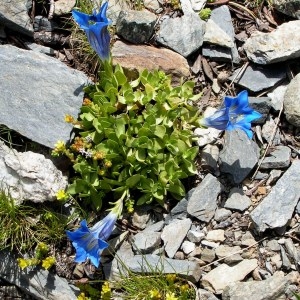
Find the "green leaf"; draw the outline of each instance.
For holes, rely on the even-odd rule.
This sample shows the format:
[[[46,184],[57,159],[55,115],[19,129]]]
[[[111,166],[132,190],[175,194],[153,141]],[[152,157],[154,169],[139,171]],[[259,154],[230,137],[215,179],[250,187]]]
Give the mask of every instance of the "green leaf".
[[[185,197],[185,189],[183,185],[180,180],[177,180],[173,181],[173,182],[169,184],[168,190],[172,193],[183,197],[184,195]]]
[[[123,72],[119,71],[116,71],[115,74],[115,76],[117,80],[119,86],[120,86],[124,85],[127,81],[127,77],[125,76]]]
[[[183,158],[193,160],[195,159],[199,152],[199,147],[197,146],[193,146],[195,147],[190,148],[183,153]]]
[[[81,193],[87,193],[89,189],[89,184],[85,181],[81,179],[76,179],[73,183],[69,185],[67,189],[67,193],[73,195]]]
[[[140,162],[144,162],[146,158],[146,149],[142,148],[138,148],[135,154],[136,159]]]
[[[126,180],[126,186],[130,188],[135,187],[136,187],[136,186],[139,182],[141,178],[141,175],[140,174],[136,174],[132,176]]]
[[[152,199],[152,195],[149,193],[143,195],[138,199],[137,204],[139,206],[140,206],[146,203],[149,203],[149,200],[151,203]]]
[[[156,125],[156,127],[154,133],[156,136],[162,139],[163,139],[165,134],[166,134],[166,130],[165,126],[161,125]]]

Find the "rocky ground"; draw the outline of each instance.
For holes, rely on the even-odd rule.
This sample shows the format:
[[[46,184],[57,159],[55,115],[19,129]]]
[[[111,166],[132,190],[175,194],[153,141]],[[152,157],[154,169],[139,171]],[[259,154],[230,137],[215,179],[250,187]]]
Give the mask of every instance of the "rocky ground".
[[[255,137],[250,141],[242,131],[220,132],[214,129],[195,129],[200,149],[198,178],[186,196],[176,206],[171,200],[163,210],[150,207],[138,208],[130,220],[124,217],[110,242],[119,257],[134,271],[142,273],[141,264],[145,258],[150,266],[162,265],[164,272],[178,272],[197,287],[198,299],[294,299],[293,292],[299,292],[300,243],[300,77],[299,73],[300,41],[298,1],[273,0],[273,7],[266,1],[216,1],[210,4],[200,0],[181,1],[181,10],[171,5],[172,1],[144,0],[144,8],[138,11],[130,9],[130,1],[110,1],[109,16],[116,26],[112,53],[113,61],[120,64],[132,73],[144,68],[153,69],[159,68],[172,75],[175,83],[183,77],[195,80],[197,89],[203,91],[203,96],[197,104],[204,114],[208,114],[220,104],[224,95],[236,95],[242,88],[249,91],[251,105],[264,116],[254,124]],[[56,1],[53,16],[49,5],[28,1],[4,1],[0,3],[0,123],[20,134],[31,150],[30,140],[43,146],[43,154],[13,150],[0,143],[0,181],[13,188],[13,196],[20,201],[29,200],[36,202],[53,201],[57,190],[66,186],[67,180],[61,171],[66,171],[66,166],[55,161],[60,170],[49,160],[48,150],[59,140],[69,140],[71,127],[64,120],[64,114],[77,115],[83,99],[82,87],[93,79],[91,70],[87,71],[89,63],[82,61],[70,43],[69,31],[61,27],[76,1]],[[69,249],[57,258],[56,274],[43,270],[36,270],[28,273],[20,272],[12,253],[2,252],[0,258],[0,293],[16,298],[55,299],[76,299],[76,290],[71,284],[76,280],[94,277],[96,272],[87,265],[67,264],[75,253]],[[117,279],[121,266],[104,251],[102,259],[104,273],[108,279]],[[197,14],[205,6],[213,9],[210,18],[205,23]],[[28,295],[20,294],[16,286]]]

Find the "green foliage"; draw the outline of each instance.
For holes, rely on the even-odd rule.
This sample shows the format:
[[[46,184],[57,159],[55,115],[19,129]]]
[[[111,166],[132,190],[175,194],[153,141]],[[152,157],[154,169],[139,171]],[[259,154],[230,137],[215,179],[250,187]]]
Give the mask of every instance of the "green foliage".
[[[205,21],[208,20],[211,14],[211,9],[209,8],[205,8],[203,9],[199,12],[199,14],[200,18]]]
[[[122,276],[121,280],[116,283],[116,290],[122,291],[120,293],[124,299],[147,300],[173,299],[180,300],[184,300],[195,299],[195,289],[191,286],[184,280],[179,277],[175,274],[164,274],[161,272],[158,273],[157,270],[153,270],[152,274],[137,274],[133,272],[127,270],[127,274]]]
[[[168,191],[176,199],[181,199],[185,194],[185,188],[180,180],[197,173],[194,160],[198,152],[198,147],[193,145],[193,136],[192,131],[198,120],[198,110],[189,102],[199,99],[200,95],[193,95],[194,82],[188,81],[177,87],[172,87],[170,77],[159,71],[150,72],[146,70],[140,73],[137,79],[130,82],[124,74],[123,70],[120,66],[112,67],[108,62],[100,74],[100,81],[95,85],[86,87],[85,91],[88,96],[84,101],[79,119],[72,122],[78,133],[70,146],[63,153],[70,157],[74,164],[74,169],[78,175],[69,187],[67,192],[71,194],[78,194],[82,198],[89,199],[95,208],[100,209],[102,204],[102,198],[110,193],[109,200],[118,199],[123,196],[127,207],[132,208],[135,204],[140,205],[151,203],[154,199],[162,205]],[[54,149],[55,154],[60,149]]]
[[[19,258],[17,259],[19,267],[23,270],[28,267],[34,267],[40,264],[43,268],[47,270],[51,268],[55,263],[55,258],[52,256],[47,256],[48,252],[49,252],[49,248],[45,243],[41,242],[37,246],[35,250],[35,254],[33,257],[29,258]]]
[[[60,241],[65,235],[65,228],[68,222],[68,218],[50,209],[44,207],[40,208],[33,206],[23,204],[19,205],[16,205],[13,199],[5,194],[3,191],[0,191],[0,250],[7,248],[11,249],[15,248],[21,251],[29,250],[36,244],[42,241],[49,243],[54,243]]]

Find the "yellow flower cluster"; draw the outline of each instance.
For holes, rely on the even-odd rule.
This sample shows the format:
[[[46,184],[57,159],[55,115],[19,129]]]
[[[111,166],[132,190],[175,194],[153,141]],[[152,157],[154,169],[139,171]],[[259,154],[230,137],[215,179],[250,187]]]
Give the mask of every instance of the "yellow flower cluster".
[[[69,196],[64,190],[58,190],[58,193],[57,191],[56,196],[57,200],[62,201],[68,200]]]
[[[109,282],[107,281],[105,281],[102,286],[101,295],[101,299],[103,300],[107,300],[111,299],[111,289],[109,285]]]
[[[48,257],[43,260],[42,261],[42,267],[47,270],[51,268],[55,263],[56,261],[54,257],[52,256],[50,256]]]

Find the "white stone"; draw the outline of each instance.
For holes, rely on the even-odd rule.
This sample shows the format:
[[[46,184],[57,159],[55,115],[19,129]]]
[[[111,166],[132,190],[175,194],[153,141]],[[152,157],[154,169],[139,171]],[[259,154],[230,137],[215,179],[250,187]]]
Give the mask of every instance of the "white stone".
[[[220,265],[205,275],[203,277],[201,282],[203,286],[207,289],[219,294],[231,283],[237,282],[242,280],[251,272],[258,266],[258,261],[255,259],[248,260],[244,260],[232,267],[225,264]]]
[[[224,230],[220,229],[215,230],[209,231],[206,237],[207,240],[210,241],[217,242],[221,242],[225,240]]]
[[[230,48],[234,47],[234,43],[231,37],[212,20],[210,19],[206,22],[206,26],[205,33],[202,41],[212,44],[225,47]]]
[[[268,33],[258,32],[253,33],[250,38],[248,38],[244,45],[244,49],[246,52],[248,58],[252,61],[258,64],[267,64],[285,61],[291,59],[300,57],[300,20],[297,20],[284,23],[276,28],[274,31]]]
[[[187,236],[187,237],[191,242],[196,243],[200,242],[205,236],[206,235],[202,232],[194,230],[189,230]]]
[[[191,220],[187,218],[188,219],[179,220],[175,220],[168,225],[164,227],[163,232],[162,230],[161,238],[164,242],[165,248],[165,250],[169,258],[173,258],[175,254],[180,247],[187,234],[187,233],[191,226],[192,222]]]
[[[193,251],[194,251],[196,247],[195,244],[189,241],[184,241],[182,244],[181,249],[182,247],[183,252],[187,255]]]
[[[4,143],[0,141],[0,189],[8,192],[18,205],[19,204],[26,200],[38,203],[46,201],[54,201],[56,198],[56,193],[60,190],[65,190],[67,183],[67,178],[63,176],[61,171],[57,169],[51,160],[45,158],[44,155],[31,152],[32,151],[19,153],[15,150],[9,148]]]

